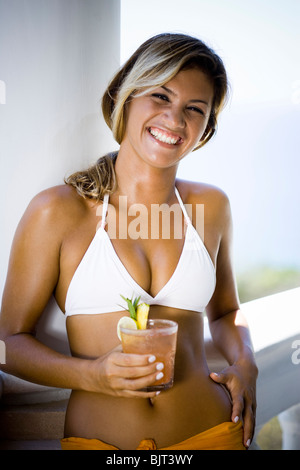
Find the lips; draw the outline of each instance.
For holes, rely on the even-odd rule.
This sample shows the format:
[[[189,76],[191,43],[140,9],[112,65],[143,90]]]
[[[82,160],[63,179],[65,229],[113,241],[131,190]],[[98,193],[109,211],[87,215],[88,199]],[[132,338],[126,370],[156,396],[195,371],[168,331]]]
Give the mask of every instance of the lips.
[[[166,131],[159,128],[153,127],[149,127],[148,130],[151,135],[157,140],[163,143],[165,143],[171,145],[177,145],[182,142],[182,138],[179,136]]]

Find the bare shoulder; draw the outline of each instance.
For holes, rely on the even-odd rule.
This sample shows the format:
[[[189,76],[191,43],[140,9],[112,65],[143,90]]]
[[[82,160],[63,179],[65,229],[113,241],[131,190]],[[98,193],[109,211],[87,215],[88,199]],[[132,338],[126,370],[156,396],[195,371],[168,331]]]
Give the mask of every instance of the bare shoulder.
[[[209,184],[200,182],[194,182],[183,180],[177,180],[176,184],[184,202],[190,204],[204,204],[208,207],[210,211],[220,214],[226,212],[230,211],[230,202],[226,192],[220,188],[214,185]]]
[[[76,191],[71,187],[67,185],[59,185],[52,187],[48,188],[38,193],[29,203],[29,207],[36,210],[51,212],[52,211],[56,212],[68,208],[79,208],[79,202],[81,198],[77,195]]]
[[[85,209],[83,198],[79,196],[73,188],[67,185],[59,185],[44,190],[37,194],[30,202],[26,210],[22,219],[24,223],[36,222],[45,224],[47,228],[51,227],[57,229],[62,228],[67,225],[72,221],[76,221],[77,217],[80,217],[80,213]]]

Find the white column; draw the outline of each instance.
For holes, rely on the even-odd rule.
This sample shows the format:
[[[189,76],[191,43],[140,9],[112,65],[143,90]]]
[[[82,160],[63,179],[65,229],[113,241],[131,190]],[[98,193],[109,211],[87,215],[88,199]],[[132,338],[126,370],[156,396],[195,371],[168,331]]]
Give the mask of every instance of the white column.
[[[103,154],[118,148],[101,115],[100,102],[102,94],[109,80],[120,65],[120,0],[0,0],[0,169],[0,209],[1,231],[0,258],[0,296],[3,290],[12,239],[18,222],[29,202],[34,195],[45,188],[63,183],[63,178],[72,172],[84,168]]]

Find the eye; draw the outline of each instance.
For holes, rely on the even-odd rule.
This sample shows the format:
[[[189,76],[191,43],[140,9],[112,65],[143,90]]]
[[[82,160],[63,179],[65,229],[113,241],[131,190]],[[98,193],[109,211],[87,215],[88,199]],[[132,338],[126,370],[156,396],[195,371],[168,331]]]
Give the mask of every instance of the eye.
[[[169,98],[165,95],[160,93],[155,93],[151,95],[152,97],[160,99],[160,100],[169,102]]]
[[[205,116],[205,115],[204,111],[200,108],[193,106],[188,107],[187,109],[198,113],[204,116]]]

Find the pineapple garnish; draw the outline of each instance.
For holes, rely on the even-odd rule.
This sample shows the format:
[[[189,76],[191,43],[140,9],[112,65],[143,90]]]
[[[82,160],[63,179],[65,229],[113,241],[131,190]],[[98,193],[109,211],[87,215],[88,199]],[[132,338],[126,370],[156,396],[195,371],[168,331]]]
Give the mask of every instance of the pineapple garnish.
[[[149,311],[150,307],[149,305],[145,303],[142,303],[137,306],[136,314],[137,318],[137,323],[138,329],[146,329],[147,325]]]
[[[150,306],[145,303],[138,304],[140,297],[135,298],[134,300],[126,298],[121,295],[121,297],[125,300],[127,304],[130,317],[126,316],[122,317],[119,321],[117,327],[117,334],[121,342],[120,326],[131,329],[146,329],[148,317]]]
[[[126,301],[130,315],[131,318],[136,321],[138,330],[139,329],[146,329],[148,317],[150,306],[144,302],[139,304],[140,297],[135,298],[134,300],[126,298],[121,295],[122,298]]]

